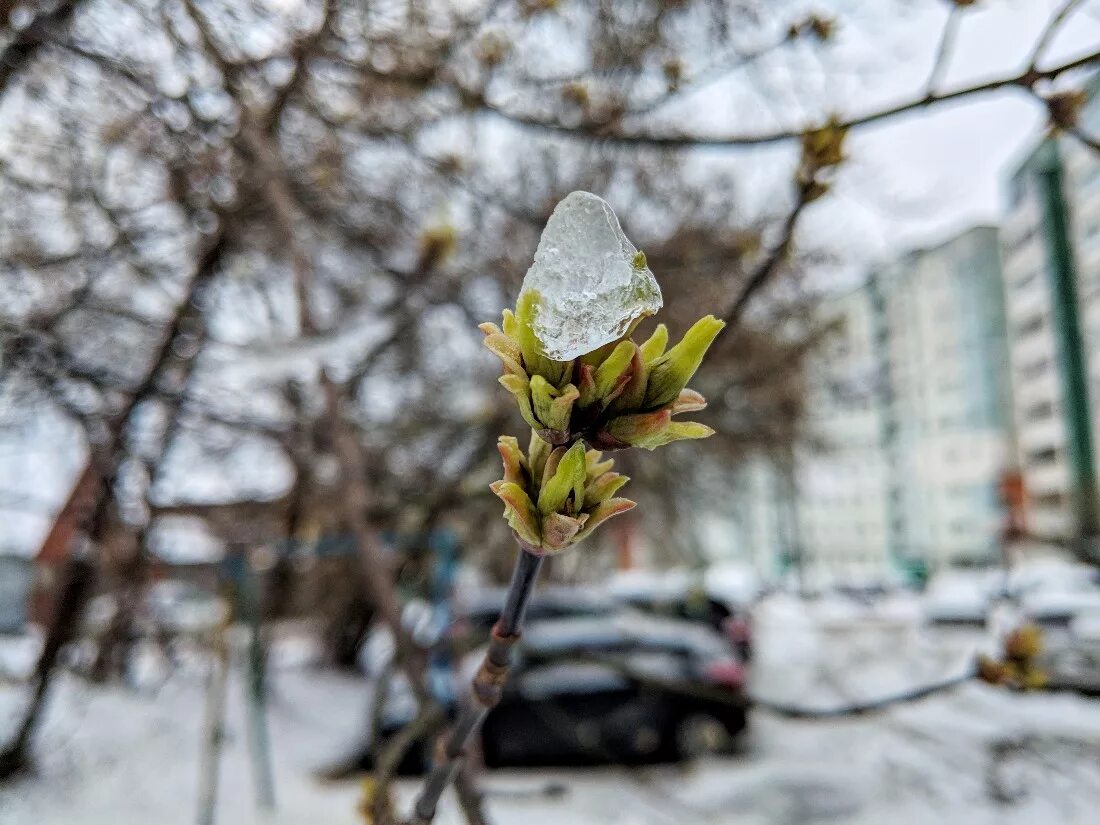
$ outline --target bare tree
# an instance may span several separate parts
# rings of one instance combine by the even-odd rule
[[[390,571],[378,565],[372,536],[381,526],[413,530],[444,522],[475,538],[470,550],[491,564],[506,535],[483,534],[493,443],[513,412],[494,391],[492,360],[481,351],[475,323],[495,316],[518,286],[551,207],[573,188],[595,189],[618,206],[662,279],[672,323],[716,306],[732,325],[703,376],[720,432],[709,466],[732,464],[752,451],[789,443],[801,429],[801,363],[821,336],[804,276],[825,254],[797,242],[804,213],[828,207],[830,185],[843,168],[849,131],[944,102],[1011,88],[1042,101],[1055,126],[1077,133],[1077,98],[1051,83],[1100,61],[1100,51],[1050,64],[1048,46],[1077,10],[1068,2],[1038,36],[1024,71],[957,88],[941,88],[942,70],[968,2],[955,1],[928,84],[896,105],[834,113],[763,132],[694,131],[676,108],[698,91],[728,83],[752,86],[758,70],[798,49],[826,51],[839,20],[751,0],[550,2],[489,0],[468,7],[439,2],[317,0],[295,6],[214,0],[61,0],[18,9],[5,3],[0,81],[4,144],[0,152],[1,374],[25,416],[48,403],[83,426],[99,486],[81,530],[97,567],[117,583],[124,609],[113,634],[120,637],[140,595],[145,536],[160,511],[275,499],[289,503],[282,533],[351,528],[364,554],[370,602],[398,634]],[[790,168],[776,180],[775,212],[750,213],[733,167],[700,168],[699,148],[718,149],[791,143]],[[24,764],[59,650],[79,617],[79,599],[53,623],[38,671],[37,696],[8,751],[4,773]],[[698,494],[697,465],[672,452],[667,471],[637,476],[638,495],[674,486],[681,509]],[[247,453],[252,474],[226,473]]]

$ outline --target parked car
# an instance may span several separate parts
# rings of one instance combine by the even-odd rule
[[[1097,579],[1097,571],[1090,566],[1074,564],[1047,564],[1023,568],[1013,573],[1013,589],[1017,593],[1021,609],[1026,618],[1048,627],[1068,627],[1078,614],[1100,611],[1100,584]]]
[[[153,625],[162,632],[170,634],[189,634],[207,632],[217,627],[225,620],[229,607],[221,597],[191,582],[176,580],[164,580],[151,584],[145,599],[145,608]]]
[[[1055,631],[1048,633],[1044,651],[1041,655],[1039,666],[1047,675],[1049,688],[1056,690],[1069,690],[1091,696],[1100,696],[1100,610],[1089,610],[1078,613],[1063,632]]]
[[[506,590],[502,588],[486,588],[459,602],[453,608],[454,614],[449,623],[439,621],[433,607],[423,600],[413,599],[403,607],[402,620],[416,640],[426,648],[445,643],[459,655],[485,643],[504,605]],[[550,586],[537,589],[529,602],[526,615],[529,622],[555,618],[609,616],[616,610],[616,604],[607,596],[589,588]],[[388,628],[378,623],[367,635],[360,650],[359,666],[367,676],[377,677],[391,660],[394,652],[393,640]]]
[[[935,575],[930,581],[922,599],[926,619],[935,624],[948,625],[979,626],[984,625],[995,598],[1003,588],[1004,574],[998,570],[950,570]]]
[[[627,613],[530,622],[515,652],[515,663],[500,703],[487,717],[478,743],[487,767],[564,765],[631,764],[679,760],[731,747],[747,725],[746,669],[722,636],[697,624]],[[416,703],[402,678],[391,684],[375,743],[383,740],[415,717]],[[463,698],[485,651],[478,649],[467,656],[458,669],[456,695]],[[419,773],[427,767],[429,743],[417,742],[399,768],[403,774]],[[361,753],[357,767],[367,770],[373,765],[373,745]]]
[[[135,632],[139,635],[170,637],[203,633],[214,629],[225,620],[229,608],[224,599],[194,583],[183,580],[167,579],[151,583],[145,592],[136,617]],[[92,599],[84,613],[84,634],[96,638],[104,632],[113,620],[118,608],[114,594],[101,594]]]
[[[617,610],[617,603],[608,594],[591,588],[559,586],[544,586],[536,590],[528,604],[526,612],[526,620],[531,623],[549,619],[596,617],[611,616]],[[487,642],[492,627],[497,620],[504,605],[507,592],[505,588],[492,588],[479,591],[459,605],[456,611],[456,618],[449,632],[450,636],[461,648],[466,641],[468,648]]]
[[[720,633],[735,647],[742,660],[750,660],[752,653],[752,634],[750,616],[746,605],[733,603],[712,592],[705,586],[687,577],[675,576],[665,580],[657,579],[647,582],[631,581],[618,583],[612,587],[612,594],[619,604],[649,615],[703,624]]]

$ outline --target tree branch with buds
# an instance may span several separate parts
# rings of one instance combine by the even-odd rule
[[[502,384],[512,395],[532,434],[526,453],[514,436],[501,436],[497,445],[503,461],[503,477],[490,487],[505,504],[504,514],[519,548],[503,611],[493,628],[485,656],[473,680],[469,699],[449,733],[438,744],[433,766],[415,803],[411,823],[425,825],[434,819],[440,797],[458,773],[467,748],[502,695],[526,610],[544,558],[562,553],[591,535],[601,523],[636,506],[634,502],[615,495],[629,479],[614,471],[614,460],[603,458],[603,452],[641,446],[650,450],[678,440],[703,438],[714,432],[702,423],[674,421],[673,416],[705,408],[705,398],[687,386],[724,323],[710,315],[697,321],[676,345],[668,349],[669,333],[662,323],[641,345],[630,338],[639,321],[661,305],[660,291],[647,268],[645,256],[626,240],[610,207],[594,195],[574,192],[559,204],[547,226],[515,311],[505,310],[502,325],[482,324],[485,346],[503,362]],[[574,337],[547,345],[546,323],[559,321]],[[575,356],[563,361],[550,357],[565,351]],[[537,283],[551,287],[545,294],[533,286]],[[584,247],[589,256],[568,246]]]

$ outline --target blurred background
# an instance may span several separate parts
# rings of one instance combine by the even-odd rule
[[[389,799],[404,811],[439,730],[455,713],[502,602],[516,550],[488,484],[500,476],[497,435],[527,433],[476,328],[512,305],[552,207],[577,188],[606,197],[661,284],[673,336],[708,311],[730,322],[694,383],[712,402],[701,417],[718,435],[644,456],[618,455],[640,507],[545,566],[512,679],[437,822],[772,823],[1093,822],[1100,799],[1100,86],[1100,0],[1020,0],[0,0],[0,821],[6,825],[391,821]],[[972,679],[977,653],[1008,654],[1001,686]],[[411,645],[428,662],[422,684],[402,670]]]

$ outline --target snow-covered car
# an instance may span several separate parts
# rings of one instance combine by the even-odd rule
[[[412,636],[422,647],[429,648],[446,641],[456,651],[461,654],[485,642],[504,605],[506,594],[505,588],[484,588],[458,601],[452,612],[440,610],[419,599],[410,600],[403,608],[402,621]],[[575,587],[545,586],[537,589],[527,607],[526,616],[529,621],[557,618],[610,615],[617,607],[611,599],[592,589]],[[359,667],[369,677],[378,677],[392,660],[394,649],[392,635],[386,627],[379,623],[367,634],[359,653]]]
[[[171,636],[202,633],[214,629],[224,621],[229,608],[224,599],[191,582],[170,579],[152,583],[147,590],[136,618],[141,632],[163,634]],[[117,613],[118,607],[114,594],[100,594],[91,600],[84,613],[83,635],[95,638],[107,630]]]
[[[1013,589],[1018,592],[1021,610],[1026,618],[1044,625],[1064,627],[1069,625],[1078,614],[1100,611],[1100,590],[1095,569],[1086,565],[1070,564],[1060,564],[1022,568],[1013,575]]]
[[[613,764],[680,760],[727,748],[746,727],[748,702],[744,689],[746,668],[720,635],[696,624],[622,613],[613,619],[570,619],[537,623],[526,632],[518,648],[514,669],[499,705],[487,717],[481,737],[482,756],[487,766]],[[464,662],[463,675],[469,679],[480,660],[480,651]]]
[[[145,608],[151,621],[160,631],[172,634],[195,634],[212,630],[224,622],[229,608],[224,599],[193,583],[176,580],[165,580],[153,584],[146,595]]]
[[[479,739],[481,754],[489,767],[577,764],[624,764],[676,760],[728,747],[747,725],[746,669],[723,637],[699,624],[649,617],[629,612],[612,615],[543,620],[529,623],[515,651],[514,665],[500,704],[489,713]],[[371,768],[375,744],[414,719],[417,705],[403,679],[398,677],[391,685],[379,717],[381,728],[358,757],[359,769]],[[464,658],[458,669],[453,695],[463,697],[485,651],[479,648]],[[428,763],[429,743],[417,742],[399,768],[404,773],[420,773]]]
[[[669,571],[663,574],[654,574],[649,571],[629,571],[617,576],[611,584],[610,592],[616,603],[648,615],[700,623],[724,635],[736,648],[743,659],[748,660],[752,654],[752,625],[748,607],[757,594],[753,582],[734,578],[732,582],[719,580],[715,577],[695,575],[689,571]]]
[[[1047,687],[1057,690],[1070,690],[1089,695],[1100,696],[1100,612],[1094,613],[1078,614],[1070,624],[1068,633],[1048,634],[1046,646],[1040,658],[1039,667],[1047,674]]]
[[[1003,572],[988,570],[950,570],[938,574],[930,581],[922,599],[925,617],[932,623],[951,625],[984,625],[993,602],[1003,583]]]

